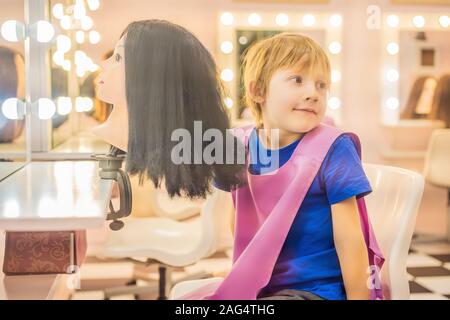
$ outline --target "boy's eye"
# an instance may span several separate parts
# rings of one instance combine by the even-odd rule
[[[122,58],[120,55],[121,54],[116,53],[114,56],[114,58],[116,62],[120,62]]]
[[[327,85],[326,83],[321,81],[320,83],[319,81],[317,85],[319,89],[327,89]]]
[[[291,79],[294,81],[296,82],[294,83],[301,84],[303,82],[301,77],[300,76],[296,76]]]

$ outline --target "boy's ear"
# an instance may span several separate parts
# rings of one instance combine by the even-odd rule
[[[258,85],[257,81],[250,81],[249,86],[249,94],[252,100],[253,100],[257,103],[263,103],[265,100],[264,96],[261,91]]]

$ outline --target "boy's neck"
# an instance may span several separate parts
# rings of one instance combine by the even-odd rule
[[[263,121],[262,126],[257,129],[266,129],[264,130],[258,130],[258,135],[265,148],[270,149],[278,149],[287,146],[301,138],[305,133],[301,133],[291,132],[286,130],[278,127],[276,127],[265,121]],[[272,135],[270,130],[276,130],[277,128],[279,133],[278,138],[278,142],[270,140],[277,138],[277,135]]]

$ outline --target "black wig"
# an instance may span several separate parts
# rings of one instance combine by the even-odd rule
[[[239,184],[243,166],[235,161],[231,164],[221,163],[207,164],[203,162],[199,164],[189,163],[175,164],[171,158],[171,153],[177,142],[170,139],[175,129],[186,129],[194,138],[194,121],[201,121],[202,130],[214,128],[220,131],[224,140],[232,136],[226,131],[230,128],[229,120],[224,103],[223,89],[213,57],[195,36],[184,28],[166,21],[158,20],[146,20],[131,23],[125,30],[125,63],[126,93],[129,118],[129,127],[126,169],[131,175],[138,174],[141,184],[146,174],[158,188],[163,180],[169,195],[186,196],[190,198],[204,198],[211,190],[211,184],[213,180],[222,187],[229,189]],[[233,137],[233,149],[229,144],[223,143],[222,154],[228,154],[239,148],[237,139]],[[202,153],[208,143],[202,142],[199,149],[192,144],[189,155]]]

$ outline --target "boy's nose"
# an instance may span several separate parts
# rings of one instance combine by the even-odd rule
[[[316,103],[318,101],[318,97],[315,95],[309,95],[305,97],[305,102],[309,102]]]

